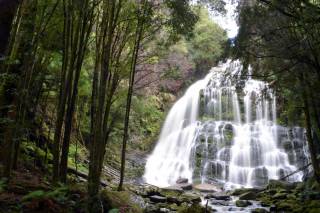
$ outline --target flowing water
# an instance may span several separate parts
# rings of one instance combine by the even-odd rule
[[[250,187],[265,185],[269,179],[278,179],[296,170],[299,166],[307,161],[306,148],[303,128],[296,127],[291,129],[277,125],[276,100],[275,93],[264,82],[251,79],[246,80],[241,87],[236,86],[229,78],[225,78],[225,73],[236,75],[242,70],[240,62],[228,62],[212,69],[210,73],[203,79],[198,81],[189,87],[184,96],[175,103],[165,120],[159,140],[153,152],[147,160],[144,177],[147,183],[162,187],[174,185],[178,178],[187,178],[192,181],[204,183],[221,182],[226,188],[243,186]],[[301,171],[290,177],[289,181],[301,181],[303,175]]]

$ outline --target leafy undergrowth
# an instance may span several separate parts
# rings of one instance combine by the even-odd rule
[[[80,183],[74,183],[67,186],[63,186],[51,187],[48,181],[44,178],[46,175],[42,173],[42,171],[36,168],[31,171],[23,167],[15,171],[12,176],[11,181],[7,182],[3,178],[0,182],[0,188],[1,192],[0,197],[0,212],[6,213],[15,212],[28,212],[32,213],[43,212],[85,212],[81,209],[84,209],[86,193],[85,192],[85,185]]]

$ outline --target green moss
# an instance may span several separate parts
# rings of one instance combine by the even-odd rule
[[[202,213],[206,212],[206,209],[202,206],[198,204],[192,204],[191,206],[185,205],[180,205],[182,206],[178,209],[178,213]]]
[[[102,201],[106,210],[117,209],[125,209],[125,212],[132,213],[141,213],[143,212],[141,208],[135,203],[132,201],[132,197],[133,195],[129,192],[125,191],[117,192],[119,191],[114,191],[102,190],[100,194]]]

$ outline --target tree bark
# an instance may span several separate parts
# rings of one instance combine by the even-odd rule
[[[136,33],[135,44],[132,55],[132,60],[130,72],[129,86],[127,96],[126,111],[124,123],[123,140],[122,145],[121,162],[120,179],[118,189],[118,191],[121,191],[122,189],[124,178],[126,157],[126,147],[128,139],[129,133],[130,112],[131,108],[131,101],[133,93],[134,79],[135,77],[137,60],[139,52],[140,44],[142,37],[143,30],[144,26],[144,21],[147,9],[146,2],[148,1],[144,1],[142,8],[143,12],[139,15],[137,25],[137,29]]]
[[[314,176],[317,182],[320,183],[320,168],[319,163],[317,157],[316,146],[315,148],[314,140],[312,136],[312,128],[310,114],[309,102],[307,93],[305,87],[304,83],[304,78],[303,74],[302,74],[300,79],[302,88],[304,108],[303,108],[305,116],[305,120],[306,130],[307,140],[312,164],[314,172]]]

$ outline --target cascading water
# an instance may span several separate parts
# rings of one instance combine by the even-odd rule
[[[243,90],[239,91],[231,81],[223,77],[225,72],[231,73],[238,73],[242,68],[239,62],[230,62],[230,61],[213,69],[204,79],[197,82],[188,89],[183,97],[174,104],[166,119],[158,142],[153,152],[147,160],[144,177],[147,183],[163,187],[174,185],[177,179],[183,177],[200,183],[210,183],[218,181],[225,183],[225,187],[231,187],[244,186],[248,187],[264,185],[270,179],[278,179],[296,170],[298,165],[308,160],[305,151],[305,143],[303,129],[298,127],[290,129],[276,125],[276,98],[272,90],[263,82],[250,79],[246,81]],[[300,172],[290,177],[290,181],[300,181],[304,175]]]

